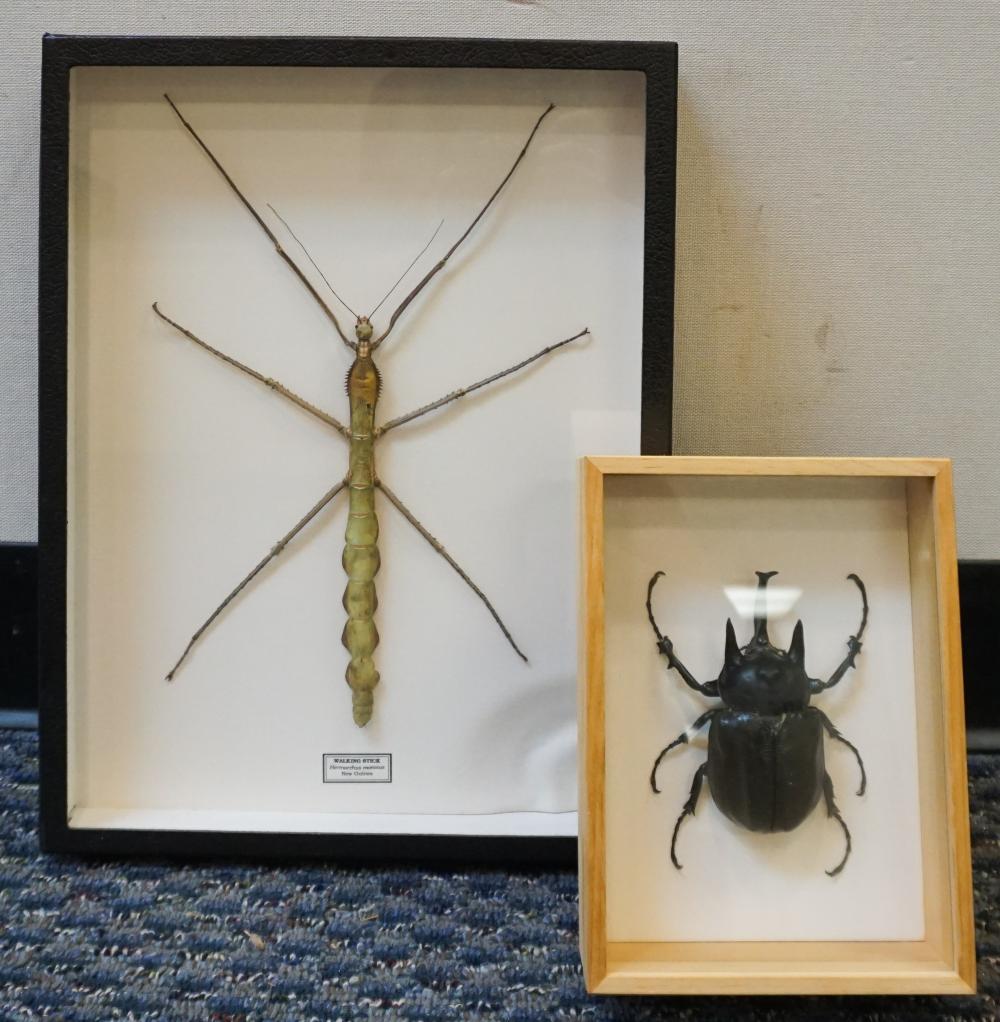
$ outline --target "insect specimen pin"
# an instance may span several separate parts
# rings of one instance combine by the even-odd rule
[[[809,705],[810,696],[835,686],[855,664],[868,618],[868,601],[864,584],[856,574],[846,576],[858,586],[862,601],[862,618],[857,634],[848,637],[848,654],[826,682],[806,675],[803,624],[797,622],[788,651],[773,647],[767,634],[766,586],[777,571],[759,572],[753,636],[743,648],[738,645],[731,619],[726,624],[724,663],[717,680],[699,683],[675,654],[672,641],[661,633],[654,618],[651,603],[653,588],[663,572],[655,572],[648,585],[646,607],[659,651],[688,686],[707,696],[722,699],[723,707],[709,709],[657,755],[649,783],[657,795],[656,772],[665,755],[710,723],[707,758],[695,773],[688,798],[674,826],[669,856],[677,869],[683,868],[676,856],[677,835],[684,818],[693,815],[706,773],[714,802],[726,817],[751,831],[767,833],[789,831],[800,825],[823,797],[828,815],[838,821],[847,844],[841,861],[826,873],[835,877],[844,867],[851,852],[851,834],[835,802],[833,784],[825,768],[823,731],[852,750],[860,770],[859,797],[865,793],[867,779],[860,753],[820,709]]]
[[[346,380],[350,417],[348,426],[296,394],[291,389],[217,349],[164,313],[154,301],[152,308],[161,319],[199,347],[265,385],[333,429],[349,442],[347,476],[334,483],[229,593],[192,636],[166,678],[171,680],[205,632],[257,575],[346,487],[349,505],[342,564],[348,579],[342,601],[348,617],[341,638],[351,658],[345,675],[352,692],[353,721],[361,727],[372,718],[374,693],[380,677],[373,658],[379,639],[374,619],[377,603],[375,578],[380,566],[375,489],[383,495],[460,576],[484,604],[519,658],[528,662],[490,600],[375,471],[375,444],[384,434],[531,365],[543,357],[589,334],[587,329],[548,346],[521,361],[379,426],[374,417],[382,381],[373,357],[410,304],[437,275],[491,207],[524,158],[543,121],[554,108],[552,103],[541,113],[509,170],[467,228],[393,310],[383,331],[377,335],[371,319],[430,245],[430,241],[369,315],[357,314],[342,300],[278,212],[270,207],[339,303],[355,317],[354,340],[347,336],[331,307],[248,198],[168,95],[164,97],[174,113],[272,244],[278,254],[321,309],[344,344],[355,355]]]

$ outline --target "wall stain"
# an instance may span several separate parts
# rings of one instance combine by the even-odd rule
[[[833,324],[832,318],[828,317],[816,328],[814,335],[815,342],[818,348],[822,351],[827,351],[829,334]]]

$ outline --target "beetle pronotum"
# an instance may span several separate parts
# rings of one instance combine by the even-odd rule
[[[262,216],[169,96],[164,97],[174,113],[266,236],[277,252],[322,310],[342,342],[355,355],[346,382],[351,424],[346,425],[283,385],[217,349],[164,313],[155,301],[152,307],[157,316],[199,347],[282,395],[349,441],[349,465],[347,475],[334,483],[229,593],[195,632],[166,678],[171,680],[205,632],[257,575],[346,487],[349,494],[349,511],[342,562],[347,578],[343,601],[347,617],[341,640],[351,656],[345,677],[352,691],[352,712],[355,723],[362,727],[372,718],[373,691],[380,678],[372,657],[380,639],[374,621],[377,599],[374,580],[380,564],[374,491],[378,489],[481,599],[517,655],[528,662],[492,603],[446,550],[375,472],[374,445],[384,434],[531,365],[551,353],[589,334],[586,328],[484,378],[380,425],[375,425],[375,409],[382,381],[373,357],[411,303],[436,276],[485,215],[524,158],[545,117],[555,108],[552,103],[540,114],[511,167],[467,228],[394,309],[384,330],[377,334],[370,319],[430,245],[430,241],[369,315],[356,313],[340,298],[277,211],[269,207],[300,247],[336,299],[356,318],[353,341],[343,330],[335,313]]]

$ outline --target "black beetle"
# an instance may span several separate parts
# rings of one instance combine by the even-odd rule
[[[825,768],[823,732],[847,746],[856,757],[862,776],[857,795],[864,795],[867,779],[858,749],[839,732],[823,711],[809,705],[810,696],[836,685],[855,664],[869,612],[865,585],[855,573],[847,576],[860,589],[863,616],[857,634],[848,637],[848,654],[826,682],[811,678],[805,673],[803,622],[796,623],[788,652],[774,647],[768,638],[765,593],[767,583],[777,572],[759,572],[753,636],[746,646],[739,648],[731,619],[727,620],[724,664],[717,680],[700,684],[673,652],[673,642],[658,629],[651,607],[652,588],[664,573],[658,570],[649,582],[646,607],[659,650],[688,686],[707,696],[720,698],[724,705],[704,712],[692,725],[658,754],[649,779],[654,793],[659,793],[655,773],[664,756],[710,722],[707,760],[696,770],[688,798],[674,826],[670,854],[675,868],[682,869],[675,852],[681,822],[694,812],[706,771],[713,800],[726,817],[751,831],[767,833],[789,831],[801,824],[823,795],[828,815],[838,820],[846,839],[846,850],[838,866],[825,872],[834,877],[844,868],[851,851],[851,835],[834,800],[833,784]]]

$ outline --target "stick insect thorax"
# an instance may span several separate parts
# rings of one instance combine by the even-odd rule
[[[371,355],[372,326],[367,317],[360,316],[355,327],[357,341],[356,356],[347,376],[347,392],[350,406],[349,465],[347,480],[349,492],[349,509],[342,562],[347,578],[342,604],[348,616],[342,635],[342,641],[351,656],[345,677],[352,691],[352,710],[354,722],[360,726],[367,724],[373,712],[373,692],[380,678],[372,656],[380,640],[373,618],[378,604],[374,579],[380,567],[378,544],[379,527],[375,506],[374,417],[380,386],[380,376]]]

